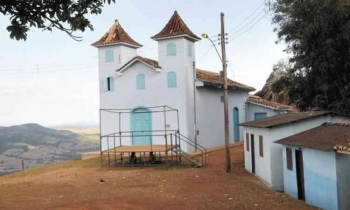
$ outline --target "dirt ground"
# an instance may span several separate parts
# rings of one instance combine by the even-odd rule
[[[71,161],[28,171],[0,178],[0,209],[111,209],[115,210],[174,209],[185,210],[190,209],[199,210],[208,209],[212,210],[235,209],[315,209],[282,193],[278,193],[269,189],[256,178],[245,171],[243,167],[243,146],[242,145],[231,148],[232,166],[232,174],[225,173],[225,161],[224,150],[208,153],[208,165],[204,168],[157,168],[118,168],[112,167],[100,168],[98,160],[80,161]]]

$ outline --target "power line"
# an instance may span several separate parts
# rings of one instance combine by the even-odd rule
[[[260,18],[252,25],[244,31],[241,33],[235,36],[231,39],[227,42],[231,42],[248,31],[252,28],[264,18],[268,15],[269,12],[268,12]]]
[[[213,49],[213,46],[210,46],[210,47],[207,52],[206,52],[198,59],[195,61],[198,62],[200,61],[207,56],[209,52]]]
[[[0,75],[11,75],[28,74],[37,74],[46,73],[63,72],[74,71],[87,70],[91,70],[97,68],[97,66],[89,66],[91,67],[87,67],[72,69],[57,70],[45,71],[38,71],[40,72],[35,71],[19,72],[4,73]]]
[[[244,29],[255,20],[263,13],[266,11],[262,10],[257,14],[257,15],[246,24],[242,27],[237,30],[233,33],[232,33],[227,37],[231,37],[239,32]]]
[[[262,4],[258,6],[255,10],[242,21],[236,26],[232,29],[228,32],[230,33],[236,29],[247,20],[261,8],[264,4],[263,2]]]

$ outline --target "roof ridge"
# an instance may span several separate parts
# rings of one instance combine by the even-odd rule
[[[116,44],[123,44],[130,45],[137,48],[140,47],[142,47],[143,46],[130,37],[130,35],[126,32],[117,19],[114,22],[114,23],[110,28],[104,35],[104,36],[97,41],[92,44],[92,46],[96,46],[96,47],[100,46]]]
[[[350,123],[345,123],[331,122],[326,122],[321,125],[323,126],[339,126],[350,127]]]
[[[198,41],[202,39],[201,38],[194,34],[188,27],[175,9],[174,13],[168,22],[162,30],[157,34],[151,37],[152,39],[156,40],[170,38],[182,36],[186,36],[194,41]]]

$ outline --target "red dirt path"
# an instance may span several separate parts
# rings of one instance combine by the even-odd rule
[[[111,209],[115,210],[174,209],[185,210],[190,209],[199,210],[208,209],[212,210],[233,209],[315,209],[282,193],[278,193],[267,188],[255,177],[244,170],[243,166],[243,146],[231,147],[232,167],[233,172],[229,174],[225,173],[225,166],[224,149],[208,154],[208,166],[200,169],[190,168],[172,168],[168,169],[160,168],[100,168],[97,161],[73,161],[50,166],[0,178],[0,209]]]

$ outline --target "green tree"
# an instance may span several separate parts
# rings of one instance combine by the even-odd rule
[[[0,13],[6,16],[9,16],[10,24],[7,29],[10,33],[10,38],[18,40],[26,40],[27,36],[27,33],[31,27],[36,27],[41,29],[50,31],[54,28],[58,29],[66,33],[75,40],[79,41],[82,38],[72,34],[77,31],[85,32],[86,27],[93,31],[93,27],[91,23],[86,17],[87,14],[101,14],[103,5],[105,3],[115,2],[115,0],[0,0]]]
[[[350,7],[349,0],[275,0],[272,5],[273,17],[273,22],[280,41],[284,41],[287,46],[285,50],[293,55],[290,59],[291,67],[287,71],[288,75],[272,86],[275,91],[287,90],[291,102],[296,104],[302,111],[314,107],[350,114]]]

